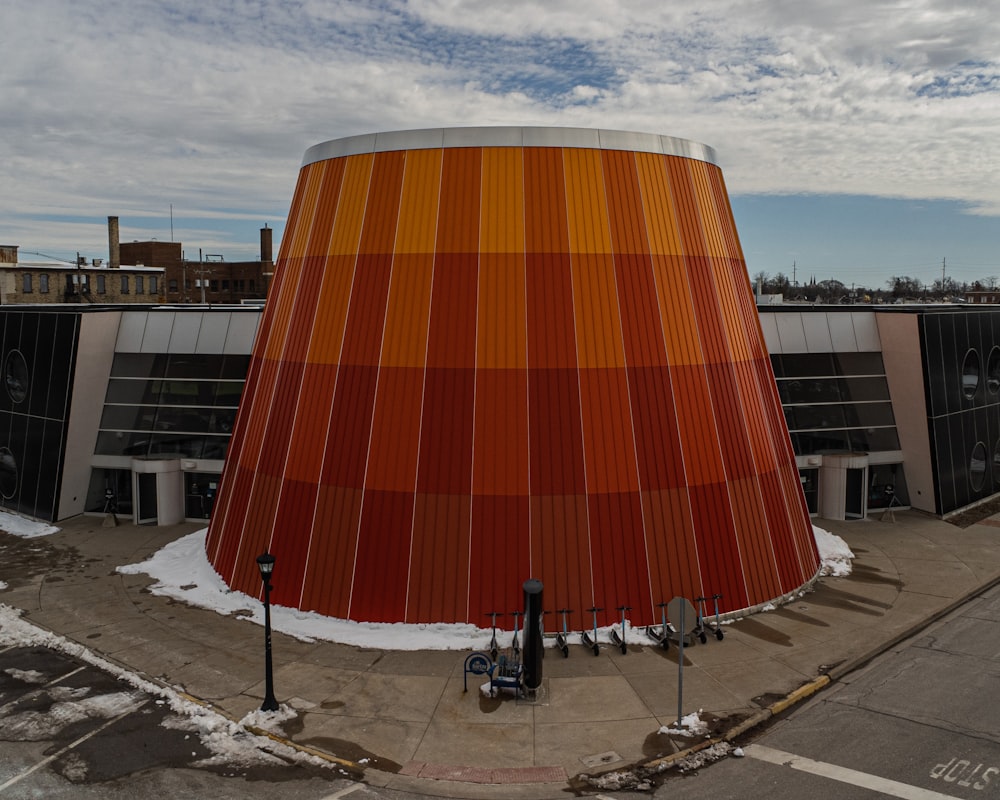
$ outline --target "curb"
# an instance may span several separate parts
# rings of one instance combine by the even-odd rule
[[[822,672],[818,677],[800,686],[785,697],[758,711],[720,736],[711,738],[676,753],[646,762],[642,762],[642,766],[663,770],[692,755],[722,742],[730,743],[740,736],[761,725],[851,673],[863,667],[880,655],[895,647],[902,642],[915,636],[928,626],[949,615],[975,597],[1000,585],[1000,573],[972,589],[940,609],[863,654]]]

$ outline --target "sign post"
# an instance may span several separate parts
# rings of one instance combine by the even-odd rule
[[[683,679],[684,645],[688,627],[696,617],[696,611],[691,601],[683,597],[673,597],[667,606],[668,619],[677,621],[677,628],[679,648],[678,653],[678,705],[677,724],[679,729],[683,715]],[[668,635],[665,630],[664,635]]]

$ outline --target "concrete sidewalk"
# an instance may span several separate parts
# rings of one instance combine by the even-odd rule
[[[597,657],[575,643],[568,658],[547,649],[542,688],[534,702],[484,698],[477,689],[483,678],[469,677],[470,691],[463,692],[465,652],[403,652],[299,641],[276,633],[273,640],[276,696],[299,713],[283,727],[289,741],[358,765],[368,783],[438,795],[469,797],[558,797],[580,773],[593,774],[676,753],[693,742],[657,733],[677,717],[677,653],[632,640],[626,656],[610,645]],[[820,579],[814,590],[787,606],[727,625],[725,639],[685,649],[683,711],[701,711],[717,735],[784,706],[799,687],[818,688],[907,636],[1000,577],[1000,521],[993,517],[964,529],[918,513],[896,512],[894,521],[818,522],[847,541],[856,556],[851,577]],[[24,609],[29,620],[84,645],[132,671],[179,689],[237,720],[260,705],[263,696],[262,631],[257,625],[150,594],[148,576],[116,574],[116,566],[142,562],[165,544],[202,526],[104,528],[100,518],[80,517],[63,524],[60,533],[40,539],[21,539],[0,533],[1,603]]]

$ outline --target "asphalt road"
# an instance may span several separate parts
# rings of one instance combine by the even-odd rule
[[[745,757],[727,757],[710,766],[667,780],[654,794],[658,798],[681,796],[688,800],[715,800],[732,797],[777,800],[814,800],[892,797],[925,800],[948,798],[984,798],[1000,796],[1000,588],[993,589],[838,683],[742,745]]]
[[[173,710],[163,698],[147,694],[103,671],[54,651],[38,646],[0,648],[0,799],[27,798],[146,798],[165,795],[175,798],[273,798],[276,794],[301,798],[361,798],[381,795],[332,768],[297,762],[256,736],[215,731],[196,718]]]

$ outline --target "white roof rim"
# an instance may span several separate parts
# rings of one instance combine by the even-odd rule
[[[474,147],[554,147],[644,152],[695,159],[718,166],[716,150],[708,145],[681,138],[657,134],[592,128],[550,127],[448,127],[371,133],[331,140],[314,145],[305,152],[302,167],[324,160],[360,154],[408,150]]]

